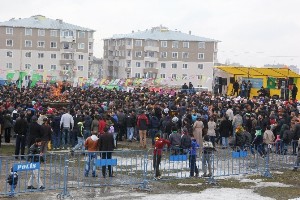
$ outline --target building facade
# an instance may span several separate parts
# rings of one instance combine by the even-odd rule
[[[0,53],[1,57],[0,62],[0,66],[5,73],[13,71],[14,72],[25,71],[29,77],[35,74],[40,74],[44,80],[66,80],[72,82],[77,82],[79,77],[88,78],[88,69],[92,64],[94,39],[93,38],[94,30],[66,23],[59,19],[55,20],[39,15],[28,18],[21,19],[12,19],[8,21],[0,23]],[[19,78],[15,76],[14,79]]]
[[[103,77],[103,64],[102,66],[103,60],[99,58],[96,58],[95,55],[92,59],[92,65],[89,67],[88,78],[97,79],[102,79]]]
[[[161,26],[144,31],[134,32],[130,34],[116,35],[110,38],[104,39],[103,74],[105,78],[158,78],[165,79],[169,85],[180,86],[184,83],[192,82],[195,87],[208,87],[211,91],[213,76],[213,69],[214,63],[217,59],[217,47],[218,41],[193,35],[189,31],[189,34],[183,33],[179,31],[173,31]]]

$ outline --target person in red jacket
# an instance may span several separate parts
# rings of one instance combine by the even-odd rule
[[[142,111],[140,115],[138,116],[137,123],[138,128],[139,132],[140,140],[140,146],[144,148],[146,148],[146,135],[149,124],[149,122],[148,118],[145,113],[145,111]]]
[[[169,148],[171,144],[169,140],[166,140],[162,138],[160,138],[160,134],[158,133],[155,138],[155,145],[153,153],[153,167],[155,171],[155,178],[153,179],[158,180],[162,177],[161,176],[159,169],[159,166],[161,161],[161,157],[162,151],[165,145],[169,146],[167,147]]]
[[[106,123],[105,119],[101,116],[99,118],[99,123],[98,127],[99,131],[98,129],[99,135],[105,134],[104,133],[104,128],[106,127]]]

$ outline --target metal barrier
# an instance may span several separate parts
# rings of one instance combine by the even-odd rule
[[[198,175],[203,177],[203,171],[211,166],[211,171],[207,170],[208,183],[215,183],[215,177],[227,176],[245,174],[258,174],[268,177],[272,176],[269,170],[276,170],[286,168],[292,169],[296,160],[295,152],[293,152],[293,146],[287,146],[282,143],[275,143],[269,146],[219,149],[208,156],[197,150],[197,156],[191,156],[187,154],[182,154],[183,150],[164,149],[160,158],[159,170],[160,174],[156,174],[155,165],[158,161],[157,156],[153,154],[153,148],[146,151],[136,151],[132,150],[107,152],[75,152],[75,154],[59,152],[51,153],[44,155],[41,159],[42,162],[33,162],[31,163],[27,161],[28,156],[19,157],[19,158],[5,156],[0,157],[0,195],[13,196],[17,194],[46,190],[58,190],[62,192],[56,197],[61,198],[70,196],[69,189],[89,187],[114,186],[126,185],[135,186],[144,190],[149,190],[148,184],[151,180],[156,179],[169,180],[174,179],[187,178],[194,174],[194,176]],[[16,173],[18,178],[13,178],[12,181],[6,181]]]

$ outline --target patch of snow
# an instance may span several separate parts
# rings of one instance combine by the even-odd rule
[[[294,187],[291,185],[289,185],[277,182],[260,182],[258,183],[257,183],[255,187]]]
[[[200,186],[203,184],[201,183],[191,184],[179,183],[178,186],[190,186],[195,187]]]
[[[279,174],[283,174],[283,172],[279,171],[273,171],[270,173]]]

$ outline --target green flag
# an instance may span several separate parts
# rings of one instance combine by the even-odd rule
[[[267,82],[267,88],[271,89],[275,89],[276,87],[276,79],[272,77],[268,77]]]
[[[22,86],[23,81],[24,77],[28,74],[25,72],[19,72],[19,81],[18,88],[21,88]]]
[[[10,72],[12,73],[7,73],[6,78],[8,80],[12,80],[14,76],[15,73],[14,73]]]
[[[33,74],[31,78],[32,82],[30,86],[30,87],[34,87],[38,81],[40,81],[42,78],[43,77],[39,74]]]

